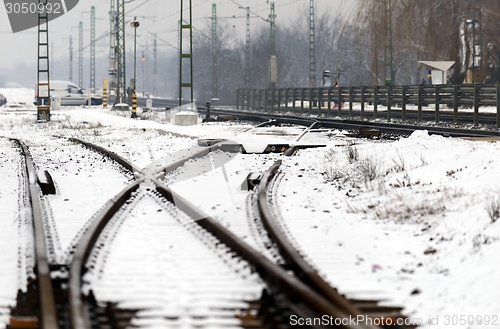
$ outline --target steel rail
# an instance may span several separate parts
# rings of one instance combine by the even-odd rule
[[[149,174],[152,177],[156,177],[161,174],[167,172],[172,171],[183,165],[190,160],[203,157],[208,155],[212,152],[219,151],[228,151],[232,153],[236,153],[240,151],[240,145],[238,144],[227,143],[225,139],[213,145],[206,147],[188,156],[167,165],[164,165],[158,168],[154,168],[153,172]],[[98,145],[77,138],[67,137],[68,140],[79,143],[97,152],[110,158],[125,168],[125,169],[134,174],[135,178],[140,178],[145,175],[145,171],[149,166],[141,169],[119,155]],[[66,138],[65,136],[60,138]]]
[[[321,126],[321,125],[318,121],[314,121],[311,125],[304,129],[304,131],[295,139],[295,143],[291,144],[287,150],[284,153],[285,156],[290,156],[294,154],[297,149],[296,147],[296,143],[298,142],[307,134],[313,129],[315,129],[316,126]]]
[[[103,208],[92,222],[90,226],[78,242],[70,267],[69,276],[68,299],[70,324],[72,329],[90,329],[91,325],[89,322],[89,318],[85,311],[81,293],[82,277],[85,271],[85,264],[100,234],[112,217],[125,203],[129,199],[133,192],[137,190],[141,184],[145,179],[143,178],[135,181],[124,189],[116,196],[107,202]]]
[[[265,172],[258,186],[258,195],[257,199],[259,212],[264,226],[274,242],[276,243],[281,255],[290,269],[294,272],[296,276],[300,278],[317,292],[327,299],[334,303],[344,312],[349,315],[357,316],[363,313],[343,297],[325,281],[318,274],[290,242],[287,237],[277,224],[272,213],[271,206],[268,201],[268,184],[271,182],[282,163],[279,159]]]
[[[72,329],[90,329],[89,317],[86,313],[81,291],[82,281],[82,277],[85,272],[85,265],[100,234],[116,212],[120,209],[143,182],[148,181],[150,177],[140,177],[124,189],[116,196],[107,202],[92,222],[84,234],[79,240],[70,265],[68,289],[69,318],[70,324]],[[68,139],[79,143],[104,155],[109,157],[131,172],[137,177],[143,173],[140,169],[127,160],[109,150],[89,142],[74,138],[68,138]],[[211,152],[228,147],[220,143],[210,147],[206,148],[190,156],[163,167],[155,172],[156,175],[173,170],[181,166],[190,159],[202,157],[207,155]]]
[[[211,146],[206,147],[201,150],[194,153],[187,157],[185,157],[170,164],[164,166],[155,170],[153,174],[153,178],[157,178],[160,174],[172,171],[180,167],[190,160],[200,158],[208,155],[213,152],[222,151],[232,153],[239,153],[241,146],[238,144],[224,143],[228,141],[224,140]]]
[[[349,314],[336,305],[332,304],[329,300],[319,293],[315,291],[306,284],[300,278],[290,274],[280,266],[272,262],[260,253],[256,251],[216,221],[202,212],[187,200],[171,191],[171,189],[158,180],[153,179],[158,192],[189,216],[195,219],[195,223],[213,235],[244,259],[254,266],[261,277],[275,293],[281,293],[287,295],[292,308],[299,313],[307,316],[320,317],[324,315],[342,319],[349,318]],[[339,327],[352,329],[356,328],[360,329],[379,328],[371,326],[363,325],[352,326],[348,324],[339,326]]]
[[[34,163],[30,155],[28,147],[19,139],[10,139],[17,143],[21,149],[21,152],[25,159],[25,170],[27,175],[25,181],[27,194],[26,195],[31,205],[31,214],[34,231],[36,266],[36,272],[39,294],[41,324],[41,328],[46,329],[58,329],[58,324],[54,293],[50,272],[47,247],[42,212],[41,208],[40,191],[37,185],[38,179]]]
[[[383,133],[392,134],[409,135],[415,131],[420,130],[427,130],[429,134],[439,135],[449,137],[483,137],[500,136],[500,131],[488,130],[466,129],[431,126],[408,125],[402,124],[364,121],[360,120],[339,119],[315,118],[314,121],[317,121],[322,127],[329,128],[351,130],[356,130],[361,126],[368,126],[379,130]],[[231,114],[235,117],[243,120],[258,121],[274,119],[279,123],[287,123],[301,125],[306,125],[314,120],[310,118],[277,114],[247,112],[221,109],[211,109],[211,113]]]
[[[82,278],[87,260],[101,232],[112,217],[125,203],[142,182],[153,182],[157,191],[178,208],[193,218],[195,223],[216,237],[233,251],[252,265],[274,293],[287,296],[290,308],[303,317],[320,317],[324,315],[344,319],[355,313],[350,313],[335,305],[329,300],[303,282],[300,278],[290,274],[284,269],[253,249],[228,230],[211,218],[207,216],[181,196],[175,194],[162,182],[158,179],[162,173],[174,170],[191,159],[205,156],[214,151],[225,149],[235,153],[234,144],[225,145],[221,142],[161,168],[153,174],[135,181],[105,205],[78,243],[70,268],[69,283],[69,306],[70,320],[72,329],[89,329],[90,325],[83,303],[81,290]],[[358,328],[367,329],[376,327],[363,325],[355,326],[347,325],[342,327],[351,329]],[[105,154],[110,152],[99,146],[98,151]],[[86,147],[94,148],[94,144],[85,142]],[[128,168],[133,168],[129,164]]]
[[[406,318],[398,312],[403,308],[393,307],[378,306],[376,301],[363,301],[353,302],[340,295],[337,290],[328,284],[304,258],[296,248],[291,243],[276,221],[271,208],[268,197],[268,189],[269,185],[275,177],[283,161],[278,160],[264,173],[258,186],[257,201],[259,212],[264,226],[271,238],[276,244],[279,250],[281,256],[285,261],[287,268],[291,269],[297,277],[298,277],[315,291],[351,317],[356,318],[363,316],[369,317],[371,313],[376,317],[383,315],[388,318]],[[398,314],[383,314],[386,312],[394,312],[395,310]],[[373,326],[369,328],[380,328],[377,326]]]
[[[70,267],[68,285],[68,295],[69,317],[70,324],[72,329],[87,329],[91,328],[88,314],[86,314],[81,291],[82,283],[82,277],[85,272],[85,264],[100,234],[116,212],[121,208],[130,197],[132,193],[138,189],[141,183],[146,179],[137,177],[142,173],[141,169],[117,154],[100,146],[77,138],[69,137],[68,140],[81,144],[88,148],[108,157],[122,166],[136,177],[136,180],[133,182],[112,199],[108,201],[95,218],[77,244]]]
[[[134,165],[129,161],[117,154],[100,146],[80,139],[72,137],[67,137],[67,139],[74,142],[79,143],[102,154],[107,156],[122,166],[127,170],[134,174],[141,172],[141,169]]]

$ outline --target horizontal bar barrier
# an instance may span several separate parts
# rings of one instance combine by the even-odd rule
[[[498,96],[500,89],[500,85],[449,85],[413,86],[359,86],[319,88],[248,89],[237,89],[237,110],[243,110],[255,112],[269,112],[319,116],[347,116],[347,111],[350,117],[354,115],[354,104],[360,104],[361,109],[356,108],[356,116],[369,118],[371,110],[373,118],[377,118],[379,110],[385,110],[379,106],[387,108],[387,114],[383,113],[389,122],[395,117],[392,112],[400,107],[403,111],[401,118],[406,121],[408,106],[417,106],[417,121],[421,121],[425,118],[422,113],[433,114],[436,122],[441,122],[441,110],[448,106],[448,112],[453,111],[453,122],[458,123],[458,112],[460,107],[466,107],[474,110],[474,127],[479,124],[480,107],[488,106],[496,107],[496,127],[500,129],[500,100]],[[373,107],[366,108],[366,102]]]

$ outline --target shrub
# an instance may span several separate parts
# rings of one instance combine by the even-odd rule
[[[359,152],[353,142],[349,142],[345,149],[345,150],[347,157],[348,160],[351,164],[359,160]]]
[[[378,177],[381,176],[381,165],[382,163],[380,159],[374,155],[367,155],[362,158],[359,162],[359,169],[362,176],[365,182],[370,181],[372,181]]]
[[[488,198],[486,206],[486,210],[491,220],[491,223],[495,223],[500,217],[500,197],[496,193]]]

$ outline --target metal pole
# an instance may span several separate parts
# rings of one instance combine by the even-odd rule
[[[37,76],[37,90],[36,94],[37,100],[37,121],[50,121],[50,109],[51,105],[50,86],[50,78],[49,69],[50,67],[48,43],[49,41],[48,16],[47,12],[38,12],[38,41]],[[38,0],[38,5],[47,6],[47,0]],[[47,322],[43,319],[42,327],[46,327]]]
[[[190,94],[189,101],[192,105],[193,102],[193,43],[192,41],[193,37],[192,28],[193,30],[192,19],[192,0],[181,0],[179,31],[179,106],[182,106],[182,92],[184,88],[189,90]],[[188,8],[189,14],[189,20],[185,19],[184,7],[185,3],[190,7]],[[190,72],[184,72],[184,67],[183,60],[189,61],[188,68]],[[184,48],[183,36],[187,33],[188,43],[186,46],[187,52]],[[185,76],[189,76],[189,82],[184,81]]]
[[[245,50],[245,65],[244,80],[244,84],[247,89],[251,88],[250,77],[251,73],[250,66],[250,7],[238,7],[241,9],[245,9],[246,11],[246,29]]]
[[[109,61],[109,69],[108,73],[109,77],[109,94],[115,96],[115,102],[117,97],[116,86],[116,75],[117,71],[116,62],[117,54],[116,39],[117,27],[116,23],[115,0],[110,0],[110,38]]]
[[[117,71],[115,104],[122,103],[126,101],[126,71],[125,34],[125,4],[124,0],[117,0],[116,23],[116,55],[117,53],[116,59]]]
[[[91,28],[90,32],[91,36],[90,49],[90,87],[93,92],[95,89],[95,72],[96,70],[95,65],[96,67],[95,60],[95,8],[93,5],[91,8]]]
[[[158,83],[157,74],[157,41],[156,32],[154,35],[154,84],[153,97],[156,98],[157,96],[157,81]]]
[[[136,105],[136,47],[137,41],[136,43],[137,33],[136,35],[137,28],[141,24],[137,21],[135,16],[134,19],[131,23],[131,25],[134,29],[134,74],[132,90],[132,111],[131,118],[137,118]]]
[[[497,108],[496,117],[496,121],[497,129],[500,128],[500,86],[498,83],[496,86],[496,102]]]
[[[213,4],[212,7],[212,98],[218,98],[218,50],[217,29],[217,23],[216,4]]]
[[[480,102],[479,95],[479,86],[478,84],[474,84],[474,127],[477,127],[479,124],[479,100]]]
[[[405,121],[406,121],[406,117],[407,103],[407,95],[406,97],[407,90],[407,86],[402,86],[402,120]]]
[[[108,92],[107,88],[108,88],[107,78],[103,78],[102,85],[103,87],[102,92],[102,97],[103,101],[102,105],[104,109],[106,109],[108,104]]]
[[[132,87],[135,94],[136,86],[136,29],[134,26],[134,83]],[[136,17],[134,17],[134,22],[136,19]]]
[[[386,97],[387,103],[387,121],[389,122],[391,121],[392,103],[392,85],[387,85],[387,99]]]
[[[73,71],[73,48],[72,41],[72,37],[70,34],[69,41],[69,45],[70,43],[69,50],[69,81],[72,81]]]
[[[309,86],[312,87],[316,87],[316,76],[315,47],[315,37],[314,14],[314,0],[310,0],[310,32],[309,41],[310,45],[309,54]]]
[[[83,24],[80,20],[79,25],[79,87],[82,88],[83,86]]]
[[[145,54],[143,50],[142,61],[142,96],[145,97]]]
[[[439,107],[440,105],[440,85],[435,85],[435,123],[439,123],[440,119]]]
[[[275,24],[275,20],[276,16],[275,11],[275,1],[271,0],[270,5],[270,13],[269,17],[270,29],[270,51],[269,68],[270,78],[269,76],[270,88],[272,89],[276,88],[277,84],[277,61],[276,52],[275,31],[276,33]]]

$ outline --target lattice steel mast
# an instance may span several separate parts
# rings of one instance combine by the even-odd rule
[[[276,19],[275,10],[275,1],[271,0],[270,5],[270,13],[269,17],[270,29],[270,58],[269,62],[270,84],[270,88],[276,88],[277,80],[277,62],[276,53],[275,30],[275,17]]]
[[[154,73],[154,80],[153,97],[157,98],[157,86],[158,80],[157,75],[158,77],[157,64],[157,37],[155,33],[154,35],[154,69],[153,67]]]
[[[150,68],[148,56],[149,56],[149,43],[147,40],[146,43],[145,52],[143,52],[143,62],[144,66],[143,69],[145,69],[145,76],[142,78],[145,79],[145,85],[143,91],[143,97],[145,94],[145,90],[150,90],[149,76],[150,74]]]
[[[69,41],[69,81],[72,81],[73,75],[73,42],[72,37],[70,34]]]
[[[116,38],[117,28],[116,21],[115,0],[110,0],[110,13],[109,11],[110,19],[110,42],[109,57],[108,86],[110,95],[116,96],[116,76],[117,72],[116,61],[116,55],[117,50],[116,45]]]
[[[79,87],[82,88],[83,86],[83,24],[80,20],[79,25]]]
[[[37,90],[36,94],[37,98],[37,120],[42,121],[50,121],[50,108],[51,104],[50,89],[49,56],[49,43],[48,39],[49,35],[48,28],[48,15],[45,9],[42,13],[38,12],[38,47],[37,70]],[[41,5],[45,8],[47,4],[47,0],[38,0],[38,9]]]
[[[91,38],[90,43],[90,87],[92,91],[95,90],[95,7],[91,5],[91,23],[90,34]]]
[[[250,37],[250,7],[245,7],[246,11],[246,29],[245,50],[245,78],[244,76],[245,88],[248,88],[247,89],[251,88],[251,72],[250,68],[251,58]]]
[[[116,44],[117,74],[115,104],[120,103],[124,103],[126,100],[126,78],[125,45],[125,0],[117,0],[116,25]]]
[[[183,105],[182,104],[183,94],[183,89],[188,89],[190,93],[190,102],[193,103],[193,79],[192,34],[192,0],[181,0],[180,16],[180,20],[179,55],[180,53],[179,60],[180,60],[179,67],[179,106]],[[189,16],[189,20],[186,20],[184,14],[184,1],[188,6]],[[183,49],[184,44],[183,40],[185,33],[187,34],[188,42],[186,46],[187,49]],[[188,66],[189,72],[184,72],[184,60],[188,60]],[[187,75],[188,78],[189,76],[189,80],[185,80]]]
[[[310,46],[309,53],[309,86],[314,88],[316,85],[316,69],[315,46],[315,39],[314,8],[314,0],[310,0],[310,33],[309,42]]]
[[[394,81],[393,58],[392,28],[392,0],[385,0],[385,8],[384,12],[385,12],[384,18],[385,24],[385,48],[384,52],[385,70],[385,86],[393,85]]]
[[[216,4],[212,4],[212,98],[218,98],[218,48],[217,27],[217,23]]]

